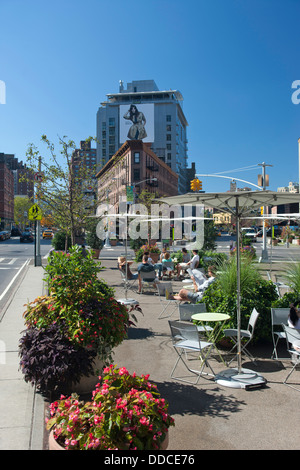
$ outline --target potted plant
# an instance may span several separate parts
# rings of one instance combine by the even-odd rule
[[[97,232],[97,225],[99,221],[98,219],[90,218],[87,224],[86,241],[87,245],[93,250],[93,257],[96,259],[100,258],[99,257],[100,252],[103,246],[103,240],[98,237]]]
[[[23,337],[21,338],[19,348],[20,366],[26,382],[36,385],[38,391],[44,394],[50,394],[56,389],[67,390],[71,383],[76,384],[79,382],[82,376],[89,376],[93,374],[93,361],[96,355],[95,351],[78,346],[69,341],[60,330],[58,325],[55,323],[46,328],[41,328],[31,327],[27,329]]]
[[[149,375],[137,376],[134,372],[131,376],[126,368],[111,365],[103,370],[104,377],[99,377],[100,380],[92,394],[92,400],[88,402],[79,401],[76,393],[69,397],[62,396],[60,400],[50,404],[50,418],[47,422],[47,429],[51,430],[49,438],[49,450],[56,450],[153,450],[166,449],[168,440],[168,428],[174,425],[174,419],[168,414],[168,404],[165,399],[161,398],[156,385],[149,381]]]
[[[59,252],[54,252],[49,263],[46,267],[49,295],[40,297],[28,304],[24,316],[27,328],[46,329],[55,324],[61,333],[73,346],[77,350],[83,348],[94,353],[89,356],[93,367],[93,374],[90,378],[82,372],[82,379],[79,383],[77,390],[81,392],[90,391],[97,382],[97,378],[105,363],[111,362],[113,349],[126,338],[129,324],[129,313],[126,306],[119,303],[114,297],[114,291],[102,280],[97,276],[101,268],[92,259],[90,255],[84,258],[74,246],[69,253]],[[40,335],[36,335],[38,341]],[[49,343],[52,344],[55,349],[55,343]],[[51,357],[50,352],[47,357]]]
[[[142,245],[136,254],[136,261],[141,261],[142,259],[142,257],[145,252],[149,252],[152,259],[155,264],[158,260],[161,252],[159,248],[156,244],[152,245],[146,244],[144,245]]]

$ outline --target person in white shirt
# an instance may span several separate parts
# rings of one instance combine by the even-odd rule
[[[190,260],[191,259],[189,253],[188,253],[186,248],[182,248],[182,262],[180,263],[176,266],[177,270],[177,275],[179,278],[180,272],[185,270],[189,267],[188,263]]]
[[[296,308],[298,306],[299,302],[295,302],[295,303],[290,305],[290,313],[288,319],[288,326],[295,329],[300,330],[300,309]],[[293,348],[298,351],[300,351],[300,345],[298,344],[293,344]]]
[[[194,292],[186,289],[181,289],[177,295],[171,296],[169,294],[168,298],[180,301],[186,301],[195,303],[201,300],[205,291],[211,283],[215,281],[214,267],[208,267],[208,277],[205,277],[200,271],[194,270],[191,278],[193,282],[194,286]]]

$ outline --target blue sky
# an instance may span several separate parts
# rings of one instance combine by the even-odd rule
[[[96,136],[96,111],[108,93],[117,92],[120,78],[126,84],[133,80],[154,79],[160,89],[179,89],[184,97],[183,107],[188,123],[188,163],[195,161],[197,173],[207,174],[220,173],[256,183],[261,168],[239,171],[232,171],[265,162],[272,165],[268,170],[271,190],[299,181],[298,139],[300,135],[300,105],[292,104],[292,83],[300,78],[299,44],[300,40],[300,2],[296,0],[138,0],[65,0],[46,2],[38,0],[0,0],[1,34],[0,39],[0,78],[6,85],[6,104],[0,104],[0,152],[11,153],[24,162],[27,145],[32,142],[41,148],[40,137],[45,134],[56,143],[58,136],[66,135],[77,142],[91,135]],[[229,179],[202,177],[204,191],[224,191],[229,189]]]

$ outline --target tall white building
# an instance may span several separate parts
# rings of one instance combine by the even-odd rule
[[[187,121],[183,111],[183,96],[178,90],[159,90],[154,80],[141,80],[128,83],[126,90],[122,81],[119,82],[119,92],[106,94],[107,100],[101,103],[97,113],[97,161],[99,170],[114,155],[126,140],[141,140],[145,143],[149,143],[153,152],[173,170],[178,176],[178,193],[182,194],[189,191],[190,174],[187,167]]]

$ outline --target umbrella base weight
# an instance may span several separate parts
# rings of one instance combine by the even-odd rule
[[[259,374],[251,370],[242,368],[240,371],[236,368],[231,368],[218,373],[215,377],[215,382],[223,386],[231,388],[242,389],[248,390],[261,388],[265,386],[267,382],[265,378]]]

